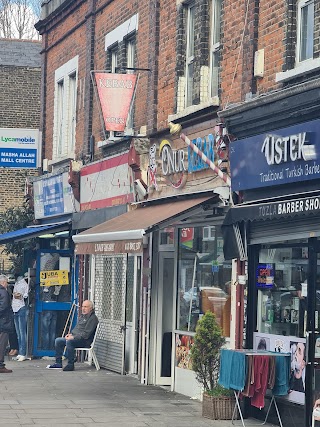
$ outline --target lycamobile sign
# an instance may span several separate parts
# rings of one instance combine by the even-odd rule
[[[29,137],[19,138],[14,138],[16,137],[10,138],[2,136],[1,136],[1,142],[10,143],[10,142],[19,143],[29,143],[33,144],[35,143],[35,139],[30,136]]]
[[[36,129],[16,129],[0,128],[0,167],[9,168],[37,168],[40,164],[40,154],[39,149],[41,141],[41,133]]]

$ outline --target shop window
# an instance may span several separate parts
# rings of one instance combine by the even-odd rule
[[[161,246],[165,245],[173,246],[174,242],[174,228],[172,227],[168,227],[160,231],[159,245]]]
[[[259,262],[256,269],[256,286],[258,294],[257,329],[259,333],[286,336],[304,337],[306,330],[307,300],[308,253],[308,247],[293,247],[289,248],[269,248],[261,249],[259,255]]]
[[[223,253],[223,240],[220,226],[213,227],[199,227],[189,228],[187,234],[184,229],[179,229],[178,286],[177,309],[177,329],[183,331],[195,331],[197,322],[207,310],[214,313],[226,337],[230,336],[231,283],[231,262],[224,260]],[[209,236],[208,231],[210,231],[210,238],[204,238],[204,236]]]

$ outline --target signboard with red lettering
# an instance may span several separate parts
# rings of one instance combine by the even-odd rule
[[[127,119],[134,92],[136,81],[136,75],[131,74],[94,73],[103,116],[106,130],[109,131],[116,131],[123,132],[126,126]]]

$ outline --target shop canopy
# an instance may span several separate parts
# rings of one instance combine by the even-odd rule
[[[307,197],[293,197],[289,199],[282,199],[275,201],[237,205],[229,209],[222,224],[222,228],[224,239],[224,253],[225,259],[231,259],[235,258],[246,259],[246,224],[250,222],[283,219],[285,220],[294,217],[300,217],[314,215],[320,215],[320,196],[318,192]]]
[[[105,222],[85,231],[73,236],[73,239],[76,244],[76,254],[115,253],[142,252],[143,236],[147,233],[166,226],[173,225],[180,221],[201,212],[203,216],[209,200],[216,196],[210,196],[173,201],[169,203],[149,205],[137,208]]]
[[[32,226],[13,231],[0,235],[0,244],[4,244],[8,242],[15,241],[15,242],[29,239],[40,236],[45,235],[49,233],[53,233],[68,230],[70,223],[68,222],[60,222],[60,223]]]

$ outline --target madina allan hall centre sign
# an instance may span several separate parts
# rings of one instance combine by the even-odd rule
[[[37,129],[0,128],[0,167],[9,168],[16,168],[20,169],[29,168],[37,168],[40,164],[40,152],[39,148],[41,143],[41,132]]]

